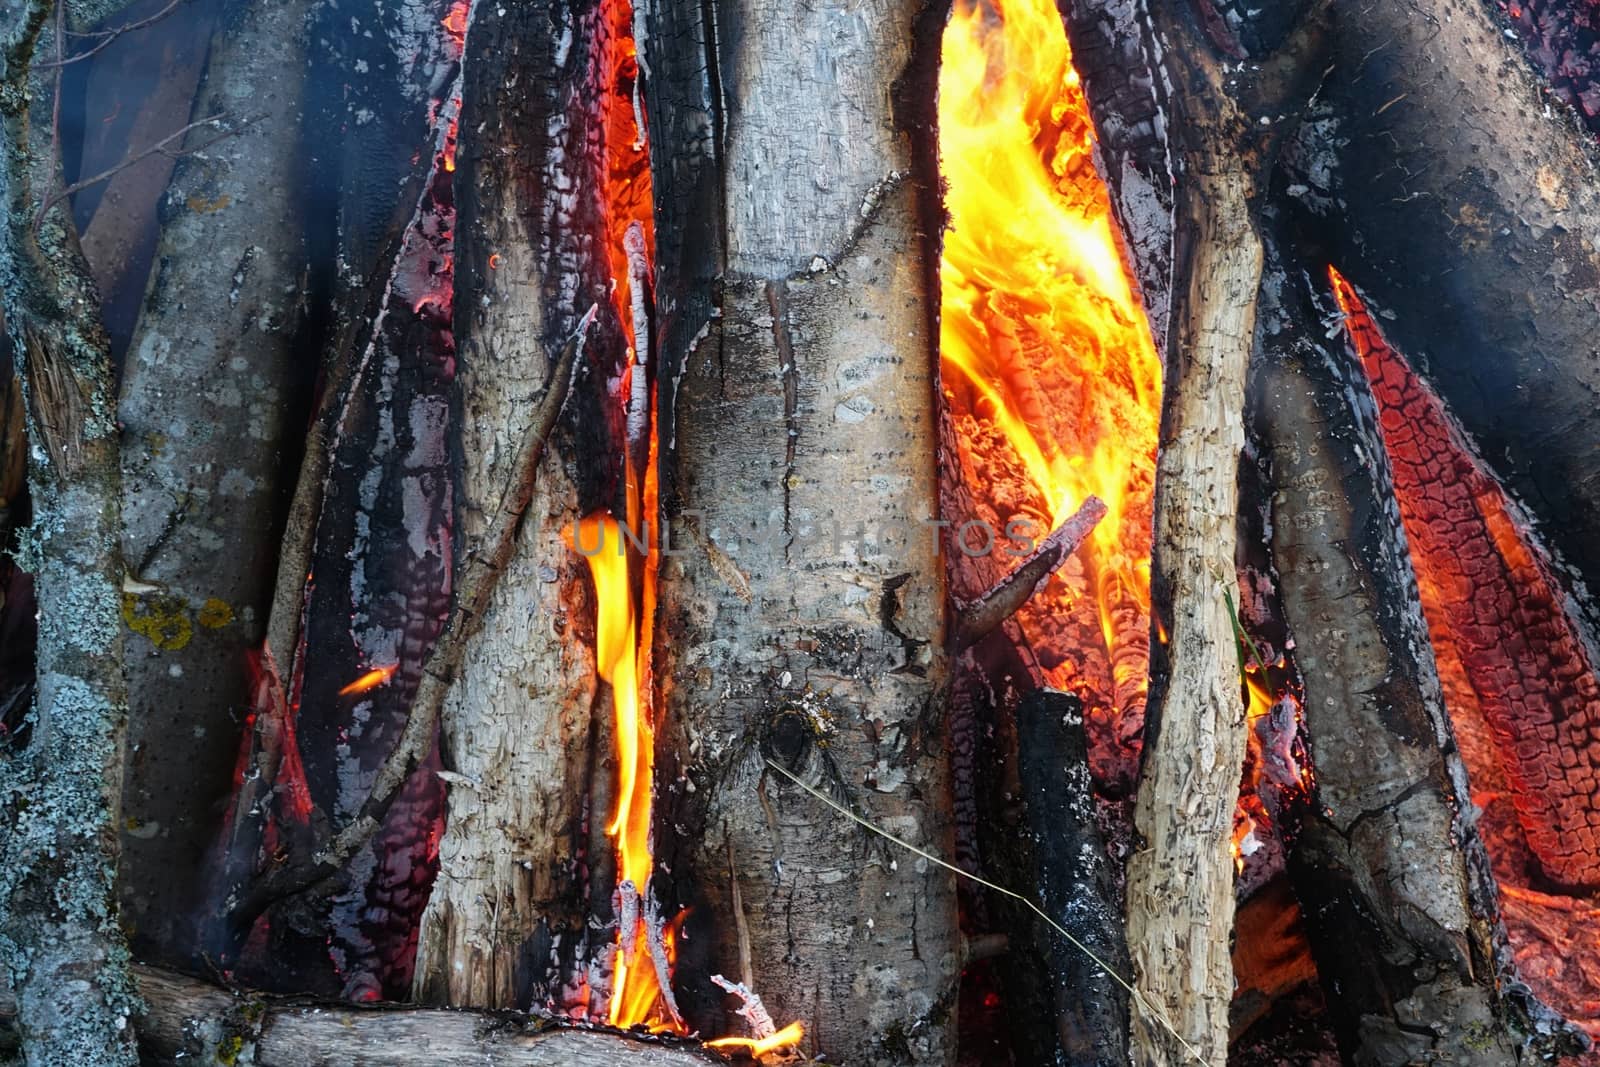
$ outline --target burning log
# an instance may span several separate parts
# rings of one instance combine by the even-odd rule
[[[452,784],[438,883],[423,919],[415,988],[423,1001],[497,1008],[530,1004],[587,1014],[581,977],[608,939],[589,928],[590,905],[598,898],[607,910],[614,885],[610,842],[599,832],[608,804],[586,808],[590,787],[610,780],[606,692],[597,690],[584,566],[562,538],[598,500],[599,482],[614,473],[599,460],[621,444],[605,380],[616,368],[596,358],[584,369],[501,581],[483,616],[483,630],[468,643],[458,683],[444,709],[441,741]],[[468,64],[462,107],[463,136],[457,172],[457,285],[484,296],[458,305],[465,542],[476,544],[495,509],[526,411],[526,393],[563,373],[544,354],[573,329],[572,294],[605,308],[592,330],[588,351],[605,355],[625,348],[622,328],[607,293],[611,279],[607,158],[619,148],[606,120],[615,104],[611,83],[623,43],[613,36],[614,5],[597,3],[569,9],[551,5],[479,6],[467,31],[475,61]]]
[[[188,961],[197,949],[191,916],[206,905],[195,892],[216,831],[210,806],[194,800],[224,796],[239,734],[224,725],[251,702],[241,658],[264,635],[286,431],[304,380],[295,355],[305,342],[302,302],[285,285],[305,273],[296,153],[303,107],[304,25],[308,4],[254,6],[213,42],[198,114],[221,114],[251,97],[251,123],[198,158],[182,159],[170,189],[150,290],[142,304],[122,378],[124,548],[130,580],[122,611],[131,630],[124,658],[132,692],[122,892],[140,949],[151,958]],[[216,137],[206,129],[189,135],[195,143]]]
[[[1335,20],[1336,63],[1324,94],[1329,109],[1308,129],[1294,182],[1302,205],[1319,214],[1338,207],[1338,216],[1317,226],[1334,262],[1396,316],[1388,329],[1398,348],[1417,364],[1473,439],[1493,472],[1538,518],[1553,550],[1592,590],[1600,588],[1600,456],[1593,400],[1600,387],[1595,325],[1600,296],[1600,183],[1594,141],[1558,104],[1540,103],[1543,88],[1487,4],[1430,0],[1411,7],[1364,6],[1359,16]]]
[[[930,519],[937,502],[934,457],[935,344],[927,288],[932,254],[918,231],[919,189],[910,140],[885,91],[910,65],[915,4],[881,1],[842,21],[819,9],[770,10],[759,4],[719,4],[714,29],[678,5],[644,5],[642,53],[658,101],[689,101],[651,126],[661,245],[656,296],[662,307],[661,500],[675,538],[692,549],[662,561],[657,678],[663,679],[662,817],[656,821],[657,880],[692,910],[678,943],[679,1000],[690,1023],[718,1033],[733,1029],[711,974],[741,974],[730,877],[737,882],[755,983],[774,1019],[805,1019],[811,1049],[848,1062],[949,1062],[956,956],[953,880],[923,863],[892,855],[765,769],[768,757],[934,853],[947,853],[946,771],[935,727],[945,672],[942,573]],[[726,261],[717,315],[712,303],[720,249]],[[736,68],[737,87],[707,80]]]
[[[1460,815],[1467,784],[1443,704],[1373,412],[1352,407],[1348,397],[1361,391],[1359,368],[1317,342],[1316,315],[1303,275],[1283,274],[1282,279],[1252,380],[1252,423],[1270,458],[1273,480],[1272,551],[1305,685],[1304,713],[1315,747],[1317,802],[1305,815],[1289,863],[1324,987],[1334,991],[1327,1004],[1344,1056],[1362,1062],[1399,1065],[1433,1057],[1464,1063],[1505,1063],[1513,1058],[1507,1016],[1516,1009],[1501,996],[1493,939],[1497,911],[1476,832]]]

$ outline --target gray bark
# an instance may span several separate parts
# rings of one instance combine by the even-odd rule
[[[155,266],[126,361],[118,416],[124,426],[124,550],[138,584],[125,602],[130,713],[123,896],[138,942],[161,958],[180,958],[188,951],[201,867],[215,836],[214,807],[226,795],[249,697],[243,654],[263,638],[278,528],[286,430],[298,380],[305,260],[297,147],[303,103],[306,2],[267,0],[252,4],[217,36],[195,115],[228,114],[238,134],[180,162],[166,198]],[[192,144],[212,140],[216,132],[206,127],[191,134]]]
[[[707,1032],[733,1029],[707,976],[749,977],[779,1024],[804,1019],[808,1050],[855,1064],[949,1062],[957,959],[951,878],[915,857],[890,853],[763,766],[770,757],[918,845],[948,855],[947,779],[939,721],[946,673],[942,566],[927,520],[936,504],[935,344],[928,286],[932,252],[920,237],[911,138],[896,127],[887,90],[908,69],[915,5],[887,0],[852,10],[780,8],[764,2],[716,4],[697,19],[648,4],[644,53],[658,99],[690,102],[683,115],[652,125],[659,231],[665,236],[658,268],[665,332],[662,366],[662,497],[680,555],[662,560],[657,676],[665,682],[656,849],[682,902],[694,904],[678,962],[679,1005]],[[708,313],[703,280],[723,269],[719,315]]]
[[[119,469],[110,361],[93,288],[68,214],[60,204],[35,228],[35,217],[59,171],[50,132],[52,96],[48,74],[29,83],[29,57],[49,6],[37,2],[14,12],[0,39],[5,78],[0,171],[5,218],[0,255],[3,265],[5,314],[27,393],[30,486],[34,519],[20,546],[20,563],[33,575],[40,608],[36,696],[26,746],[0,755],[0,963],[15,986],[24,1060],[32,1067],[133,1065],[133,992],[114,890],[126,706],[119,607],[123,575],[119,535]]]
[[[393,1007],[357,1007],[302,998],[231,993],[192,978],[146,966],[135,967],[143,1008],[139,1016],[141,1063],[149,1067],[411,1067],[423,1059],[440,1067],[475,1067],[487,1063],[512,1067],[588,1067],[600,1063],[622,1067],[693,1067],[726,1062],[686,1041],[604,1031],[560,1028],[545,1018],[510,1012],[465,1012]],[[15,1017],[15,1004],[0,984],[0,1052],[13,1035],[6,1023]]]

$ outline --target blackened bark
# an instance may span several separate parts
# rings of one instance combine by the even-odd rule
[[[1275,264],[1263,311],[1262,344],[1252,370],[1251,422],[1271,463],[1274,485],[1271,548],[1306,690],[1303,711],[1313,746],[1317,791],[1290,855],[1290,870],[1343,1056],[1354,1062],[1397,1066],[1410,1063],[1503,1064],[1515,1062],[1517,1042],[1533,1030],[1537,1006],[1501,995],[1504,955],[1495,942],[1498,908],[1481,841],[1461,811],[1468,804],[1465,774],[1443,700],[1374,408],[1362,369],[1350,353],[1323,345],[1317,324],[1328,308],[1317,306],[1306,274]]]
[[[97,297],[64,203],[40,217],[41,206],[61,178],[52,132],[51,76],[30,70],[30,59],[51,5],[33,2],[11,9],[0,35],[4,82],[0,99],[0,202],[6,215],[0,241],[5,319],[26,391],[32,523],[21,544],[22,565],[34,575],[40,612],[36,662],[38,683],[26,747],[0,751],[0,963],[16,989],[22,1052],[28,1067],[58,1067],[88,1063],[130,1067],[135,1063],[132,1018],[135,1002],[115,892],[126,713],[119,608],[124,566],[120,550],[120,476],[109,346],[99,318]],[[46,40],[62,29],[60,16]]]
[[[1595,142],[1560,105],[1547,101],[1536,76],[1491,13],[1492,5],[1473,0],[1420,0],[1416,3],[1342,5],[1335,24],[1337,60],[1323,94],[1330,108],[1297,191],[1304,201],[1330,211],[1325,235],[1340,270],[1396,314],[1385,327],[1394,342],[1437,388],[1500,478],[1540,520],[1550,543],[1591,590],[1600,589],[1600,424],[1593,417],[1600,393],[1600,187]],[[1317,166],[1318,158],[1337,160],[1332,173]]]
[[[1045,954],[1058,1050],[1054,1063],[1077,1065],[1120,1065],[1128,1063],[1129,997],[1115,977],[1127,974],[1127,949],[1121,924],[1120,905],[1111,859],[1099,829],[1089,767],[1081,701],[1067,694],[1039,691],[1022,700],[1016,713],[1020,784],[1035,864],[1034,879],[1042,908],[1082,944],[1074,946],[1035,917],[1034,943]]]
[[[591,897],[608,904],[614,884],[609,841],[597,831],[607,813],[588,809],[592,777],[611,781],[609,706],[595,680],[594,611],[585,565],[564,540],[587,509],[615,502],[600,494],[616,483],[621,428],[609,386],[627,347],[609,293],[605,108],[617,48],[605,3],[535,3],[476,9],[468,31],[457,189],[457,286],[470,296],[455,307],[462,469],[460,546],[474,554],[498,506],[532,396],[549,383],[551,359],[592,302],[601,312],[586,336],[574,395],[544,463],[515,554],[468,654],[441,723],[442,761],[452,780],[439,879],[424,917],[415,988],[423,1001],[490,1007],[538,1005],[578,1014],[600,1006],[572,1000],[593,957],[615,936],[610,929],[589,928]]]

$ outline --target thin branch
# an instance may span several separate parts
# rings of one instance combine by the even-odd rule
[[[484,538],[484,548],[468,561],[453,612],[436,646],[428,658],[401,737],[376,774],[371,791],[356,815],[308,858],[271,871],[246,890],[223,903],[233,930],[246,929],[271,903],[301,891],[336,873],[379,828],[402,784],[428,752],[446,698],[471,637],[477,632],[496,586],[513,553],[524,513],[532,499],[540,459],[569,393],[587,331],[599,311],[592,305],[552,368],[549,386],[526,431],[493,527]]]
[[[1128,980],[1027,896],[971,873],[895,835],[841,804],[815,788],[775,761],[769,759],[765,762],[772,769],[838,814],[872,833],[949,872],[1016,901],[1034,913],[1069,943],[1078,949],[1125,991],[1154,1019],[1203,1067],[1212,1067],[1198,1049],[1183,1037],[1168,1021],[1159,1006],[1143,997]]]
[[[240,123],[239,127],[227,130],[202,144],[170,152],[168,146],[199,127],[217,124],[226,118],[226,114],[218,114],[189,124],[138,152],[130,155],[103,172],[54,191],[44,199],[34,219],[33,232],[38,233],[45,217],[54,206],[66,198],[111,178],[120,172],[153,155],[161,154],[176,158],[197,154],[230,137],[237,135],[249,121]],[[57,103],[58,110],[60,95],[58,90]]]
[[[1089,496],[1076,512],[1047,537],[1029,558],[978,599],[958,606],[955,636],[957,650],[970,647],[998,627],[1018,611],[1066,561],[1090,534],[1107,512],[1107,507],[1098,497]]]
[[[81,37],[99,36],[103,39],[88,50],[63,58],[61,54],[61,41],[64,34],[58,22],[57,55],[53,61],[36,64],[36,69],[56,69],[88,59],[108,47],[122,35],[148,27],[170,15],[185,0],[171,0],[168,4],[157,13],[137,22],[111,30],[74,34]]]

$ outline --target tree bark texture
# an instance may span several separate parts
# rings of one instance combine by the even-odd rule
[[[658,262],[664,317],[682,316],[663,344],[662,500],[680,554],[661,561],[658,678],[664,679],[657,855],[670,870],[676,896],[694,907],[679,944],[678,995],[692,1026],[728,1033],[729,1016],[708,975],[751,982],[778,1021],[805,1020],[808,1050],[855,1064],[950,1062],[957,955],[952,879],[923,860],[891,851],[764,767],[771,758],[899,836],[948,855],[947,781],[938,724],[946,666],[942,567],[928,519],[936,505],[935,338],[928,285],[933,252],[920,232],[911,136],[896,125],[888,89],[907,70],[916,6],[904,2],[782,11],[766,3],[726,2],[701,9],[700,21],[647,4],[643,50],[657,100],[689,100],[692,111],[652,128],[660,232],[682,235]],[[704,314],[705,297],[678,298],[721,268],[720,302]],[[704,192],[684,176],[716,181],[714,211],[702,211]]]
[[[118,416],[123,425],[124,547],[132,581],[123,602],[131,707],[122,893],[141,953],[179,960],[194,950],[191,916],[206,903],[196,894],[206,856],[216,839],[215,813],[232,788],[231,773],[250,696],[244,658],[264,637],[281,507],[285,454],[297,452],[291,414],[303,406],[294,387],[309,384],[303,282],[306,272],[297,148],[303,107],[306,2],[268,0],[251,5],[217,35],[195,114],[228,114],[237,134],[181,161],[164,203],[155,265],[124,368]],[[209,142],[217,131],[204,127],[190,134],[191,145]]]
[[[1235,592],[1234,564],[1238,461],[1243,442],[1242,405],[1262,262],[1260,242],[1251,228],[1244,175],[1190,171],[1180,192],[1179,226],[1191,226],[1177,277],[1186,279],[1186,289],[1175,298],[1158,465],[1152,603],[1170,606],[1166,643],[1152,647],[1151,710],[1134,825],[1144,844],[1129,860],[1127,878],[1128,942],[1139,992],[1204,1060],[1217,1065],[1227,1059],[1228,1005],[1233,985],[1228,939],[1219,933],[1232,927],[1234,895],[1230,829],[1246,738],[1238,655],[1228,605]],[[1133,1014],[1136,1063],[1190,1063],[1195,1055],[1136,1003]]]
[[[361,1008],[307,998],[233,993],[177,973],[141,965],[134,968],[144,1009],[138,1015],[140,1063],[152,1067],[412,1067],[421,1060],[444,1067],[467,1067],[490,1063],[512,1067],[590,1067],[599,1063],[621,1067],[689,1067],[727,1062],[686,1041],[610,1031],[564,1028],[543,1017],[510,1012],[464,1012],[386,1006]],[[0,1052],[14,1036],[5,1025],[15,1018],[15,1004],[0,985]]]
[[[1422,0],[1416,4],[1342,6],[1335,24],[1337,62],[1324,93],[1334,119],[1314,131],[1334,153],[1311,152],[1311,177],[1332,173],[1332,183],[1300,182],[1301,200],[1337,216],[1326,229],[1332,256],[1342,272],[1395,313],[1390,338],[1437,388],[1500,478],[1538,518],[1549,542],[1592,593],[1600,587],[1600,426],[1593,417],[1600,391],[1600,179],[1595,144],[1562,106],[1549,102],[1536,76],[1487,5],[1470,0]],[[1317,165],[1326,158],[1337,162],[1331,173]]]
[[[1461,813],[1467,797],[1465,774],[1444,704],[1384,452],[1363,372],[1346,353],[1325,348],[1310,325],[1320,319],[1303,276],[1276,267],[1281,284],[1264,289],[1262,349],[1252,371],[1252,424],[1269,458],[1274,486],[1271,548],[1305,686],[1303,712],[1314,746],[1317,793],[1290,854],[1290,869],[1318,965],[1341,1050],[1353,1062],[1396,1065],[1419,1062],[1497,1064],[1516,1062],[1493,938],[1498,910],[1481,843]]]
[[[20,547],[21,563],[34,577],[40,611],[36,657],[37,690],[26,738],[0,755],[0,965],[15,985],[24,1060],[31,1067],[60,1067],[88,1063],[117,1067],[136,1063],[131,1018],[135,1003],[115,892],[127,693],[122,675],[120,481],[111,364],[94,289],[64,203],[34,223],[60,172],[51,131],[53,97],[49,72],[30,72],[29,60],[49,8],[40,2],[13,10],[0,38],[5,77],[0,172],[6,217],[0,253],[6,321],[26,389],[32,522]]]
[[[565,989],[588,961],[590,883],[612,890],[609,841],[585,834],[586,817],[597,825],[607,814],[588,810],[591,777],[611,779],[608,710],[595,681],[593,606],[585,565],[564,540],[585,510],[611,501],[600,494],[610,470],[597,460],[618,446],[610,385],[625,344],[610,299],[605,222],[604,85],[611,48],[604,4],[529,4],[478,7],[469,28],[457,186],[457,286],[474,297],[456,306],[462,466],[460,542],[471,553],[499,503],[531,400],[545,387],[553,355],[592,301],[604,309],[586,344],[576,394],[545,458],[519,543],[445,708],[440,742],[451,785],[439,877],[424,917],[414,990],[423,1001],[499,1008],[538,1004],[572,1011]]]

